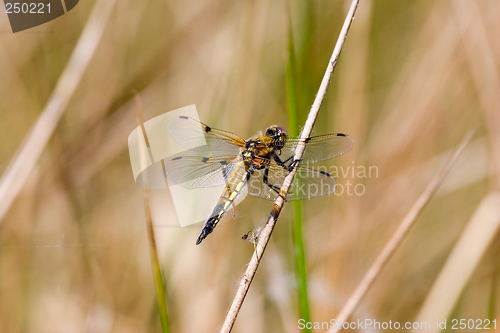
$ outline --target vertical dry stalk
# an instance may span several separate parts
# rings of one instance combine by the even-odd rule
[[[459,157],[475,133],[477,129],[469,130],[453,154],[441,170],[432,180],[424,191],[413,205],[402,221],[397,229],[380,253],[342,309],[337,317],[337,322],[344,322],[348,320],[356,309],[379,274],[400,244],[414,223],[416,219],[426,204],[430,199],[456,162]],[[342,331],[342,327],[328,330],[327,333],[336,333]]]
[[[458,302],[463,291],[480,262],[485,253],[494,241],[500,227],[500,192],[491,192],[483,198],[458,239],[435,281],[422,306],[415,322],[432,321],[436,319],[442,320],[448,318]],[[432,329],[425,332],[438,332],[442,330],[432,324]],[[416,328],[410,332],[417,333]]]
[[[242,304],[247,293],[277,220],[282,208],[290,185],[296,172],[296,168],[294,168],[285,178],[281,189],[280,194],[276,200],[265,225],[260,234],[259,239],[252,257],[247,267],[247,269],[241,281],[237,292],[225,319],[225,321],[220,332],[226,333],[231,331]],[[303,139],[298,145],[295,151],[294,160],[301,160],[305,147],[305,141],[310,135],[322,102],[324,99],[332,74],[334,70],[356,10],[359,0],[353,0],[351,4],[330,60],[323,78],[317,95],[311,108],[300,138]]]
[[[162,332],[170,332],[166,302],[166,291],[163,282],[163,275],[161,270],[157,248],[155,238],[152,219],[148,189],[144,188],[143,191],[143,197],[145,212],[149,248],[152,271],[154,281],[161,324],[162,328]],[[141,129],[152,162],[154,162],[152,157],[150,144],[144,125],[142,115],[142,105],[140,97],[136,94],[135,98],[136,102],[136,110],[137,122]]]
[[[0,180],[0,223],[9,209],[35,165],[60,120],[88,65],[93,56],[101,38],[115,0],[99,0],[94,6],[89,19],[65,69],[58,82],[54,91],[34,126],[32,127],[3,174]]]

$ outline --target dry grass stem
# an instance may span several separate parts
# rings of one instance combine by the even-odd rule
[[[0,179],[0,222],[6,214],[38,160],[61,118],[71,98],[83,76],[87,67],[95,52],[103,34],[104,28],[111,12],[115,0],[99,0],[94,6],[89,19],[65,69],[43,111],[27,135]]]
[[[276,200],[265,225],[260,234],[259,239],[252,257],[248,265],[224,322],[221,332],[230,332],[233,326],[242,304],[248,291],[270,237],[282,208],[290,185],[296,172],[296,168],[294,168],[285,178],[281,189],[280,194]],[[318,113],[327,91],[331,77],[336,65],[350,26],[357,8],[359,0],[353,0],[350,7],[326,70],[317,94],[309,113],[304,127],[299,138],[306,140],[310,135]],[[305,141],[299,143],[295,151],[294,160],[301,160],[305,147]]]
[[[462,140],[453,154],[445,165],[438,174],[434,177],[403,219],[395,232],[386,244],[369,269],[336,318],[338,322],[345,322],[350,318],[380,273],[401,243],[415,222],[418,216],[426,204],[430,199],[456,162],[475,133],[476,129],[469,131]],[[334,333],[342,331],[341,328],[327,330],[328,333]]]
[[[485,25],[485,21],[480,12],[478,4],[474,2],[461,1],[457,1],[453,7],[456,25],[458,26],[461,34],[467,46],[465,49],[467,62],[469,65],[470,71],[479,99],[483,111],[487,120],[486,125],[489,130],[489,138],[491,142],[492,152],[492,156],[496,169],[500,168],[500,149],[498,144],[500,137],[498,130],[500,127],[500,117],[499,115],[500,101],[497,94],[500,90],[499,67],[497,63],[498,55],[496,54],[488,35],[488,30]],[[496,184],[497,188],[500,188],[500,177],[497,177]]]
[[[143,191],[143,197],[146,221],[146,226],[148,237],[149,250],[152,272],[156,293],[162,329],[163,332],[170,332],[166,302],[166,294],[165,287],[163,283],[163,275],[161,270],[154,232],[148,189],[144,188]],[[154,162],[152,157],[150,143],[144,126],[142,114],[142,104],[139,95],[135,95],[137,122],[140,127],[146,143],[152,162]]]
[[[416,321],[421,322],[425,321],[431,322],[438,318],[443,319],[448,318],[466,285],[498,231],[500,227],[500,192],[494,192],[485,196],[477,208],[453,249],[432,287],[421,309]],[[438,332],[439,330],[433,324],[431,332]]]

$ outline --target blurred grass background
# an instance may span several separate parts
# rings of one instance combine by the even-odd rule
[[[288,40],[285,2],[256,1],[230,3],[205,1],[121,1],[116,4],[97,51],[48,146],[6,217],[0,223],[0,332],[143,332],[160,330],[149,257],[141,189],[134,184],[127,149],[127,136],[136,126],[133,89],[141,93],[144,121],[171,110],[195,103],[202,122],[249,137],[272,124],[287,125],[286,73]],[[413,321],[458,237],[486,193],[499,190],[500,142],[500,90],[499,79],[500,39],[500,1],[364,1],[359,8],[314,130],[315,135],[337,132],[347,133],[356,141],[353,151],[324,165],[378,167],[378,178],[338,177],[338,184],[364,184],[365,195],[334,195],[304,202],[303,207],[309,299],[312,319],[319,322],[333,319],[412,204],[470,127],[483,124],[474,140],[373,287],[354,317],[391,321]],[[167,286],[167,301],[172,332],[213,332],[221,324],[254,246],[241,240],[242,235],[265,221],[272,203],[248,197],[201,246],[194,246],[201,225],[177,228],[174,208],[167,191],[151,191],[153,221]],[[0,171],[4,170],[48,99],[78,39],[94,1],[81,1],[75,9],[50,23],[12,35],[5,12],[0,13],[0,139]],[[234,328],[234,332],[297,332],[298,313],[292,243],[292,206],[286,206]],[[302,124],[316,93],[347,10],[348,1],[290,2],[296,56],[298,123]],[[496,236],[462,293],[449,318],[499,319],[498,301],[500,240]]]

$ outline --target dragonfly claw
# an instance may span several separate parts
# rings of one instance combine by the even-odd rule
[[[287,169],[289,172],[293,170],[293,168],[299,164],[300,162],[300,160],[293,160],[289,165],[287,168]]]

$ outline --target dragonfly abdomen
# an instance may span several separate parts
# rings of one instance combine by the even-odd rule
[[[234,169],[231,174],[226,176],[227,183],[219,199],[210,216],[205,223],[200,235],[197,240],[196,245],[200,244],[215,228],[225,214],[230,208],[236,198],[241,192],[247,182],[248,172],[242,162],[241,164]]]

